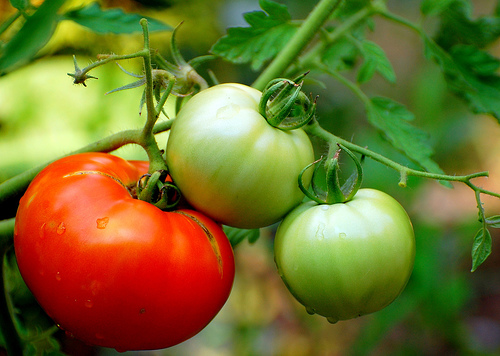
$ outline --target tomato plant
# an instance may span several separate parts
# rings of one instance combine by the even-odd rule
[[[90,344],[125,350],[165,348],[181,342],[193,336],[206,326],[221,309],[229,295],[234,278],[234,263],[232,249],[220,226],[198,212],[185,209],[165,212],[147,202],[136,199],[132,196],[136,183],[147,170],[148,162],[129,162],[112,155],[100,153],[88,153],[63,158],[45,168],[33,181],[22,198],[16,218],[14,245],[20,272],[30,290],[49,316],[67,333]]]
[[[242,228],[256,228],[266,226],[276,222],[295,206],[300,203],[304,196],[297,184],[297,177],[303,168],[314,160],[313,149],[308,137],[302,129],[283,131],[268,124],[258,110],[262,92],[242,84],[222,84],[202,91],[189,100],[181,109],[172,127],[167,144],[166,159],[172,178],[190,204],[213,219],[227,225]],[[310,178],[310,174],[304,177],[306,182]]]
[[[300,303],[304,305],[309,313],[316,313],[326,317],[332,322],[349,319],[377,311],[385,307],[397,298],[404,288],[412,272],[415,254],[415,244],[413,228],[407,213],[395,199],[383,192],[371,189],[360,189],[353,199],[345,203],[327,204],[319,204],[311,201],[301,205],[295,209],[283,220],[277,231],[274,244],[275,261],[280,275],[287,287]]]
[[[110,63],[143,64],[136,74],[119,67],[135,80],[111,86],[109,92],[145,87],[136,106],[144,120],[142,127],[101,135],[132,112],[123,98],[118,108],[108,102],[94,110],[78,91],[78,100],[54,100],[67,90],[53,91],[58,82],[41,67],[19,79],[14,86],[0,88],[0,96],[14,99],[0,111],[0,134],[6,137],[13,131],[26,138],[6,155],[2,150],[15,141],[1,140],[0,151],[10,162],[1,162],[0,179],[23,166],[18,162],[39,162],[34,150],[46,131],[82,130],[98,140],[75,148],[70,157],[15,173],[0,184],[0,255],[3,259],[0,284],[0,344],[9,355],[58,354],[71,336],[91,344],[124,350],[165,348],[192,337],[209,323],[228,298],[235,273],[232,248],[244,239],[253,244],[261,234],[274,241],[276,266],[288,288],[310,313],[318,313],[335,322],[380,310],[396,299],[409,279],[416,254],[412,225],[404,209],[395,200],[379,190],[361,189],[363,176],[373,174],[380,190],[386,190],[391,178],[370,166],[375,162],[396,172],[400,189],[412,184],[412,197],[429,196],[415,177],[435,180],[445,185],[462,184],[471,189],[480,227],[472,239],[471,270],[476,270],[492,253],[492,229],[500,228],[500,214],[490,215],[482,199],[500,198],[500,194],[475,182],[490,175],[487,171],[459,175],[442,170],[484,169],[480,166],[442,164],[461,146],[468,157],[496,155],[494,145],[480,152],[478,143],[464,142],[466,116],[460,110],[500,119],[500,63],[493,50],[500,37],[500,5],[484,17],[485,8],[473,10],[472,0],[421,1],[417,22],[414,3],[407,18],[400,13],[404,7],[385,0],[344,1],[340,0],[294,1],[255,0],[262,9],[244,14],[245,26],[233,28],[216,40],[201,22],[230,17],[239,2],[224,7],[197,0],[188,6],[204,16],[191,18],[177,7],[145,1],[138,4],[119,4],[128,11],[91,1],[82,7],[63,1],[11,1],[0,10],[0,81],[6,81],[19,68],[55,53],[72,71],[73,84],[95,83],[94,69]],[[201,54],[185,61],[176,45],[176,29],[154,18],[129,12],[134,9],[192,27],[197,46],[185,52]],[[11,280],[21,281],[20,273],[43,308],[66,333],[59,333],[37,306],[36,318],[29,313],[35,302],[30,294],[27,308]],[[428,283],[408,308],[430,303],[419,303],[448,277],[424,257],[426,243],[418,264],[440,278]],[[99,36],[103,34],[128,35],[142,29],[143,46],[133,53],[123,53],[123,42]],[[127,161],[110,155],[89,152],[112,152],[127,144],[138,145],[149,161]],[[251,322],[234,318],[237,332],[225,333],[245,340],[230,340],[238,355],[249,342]],[[163,57],[166,48],[152,48],[150,31],[171,31],[170,60]],[[340,185],[339,151],[346,151],[356,164],[356,171]],[[455,295],[456,283],[435,299],[459,305],[464,301]],[[79,24],[76,31],[90,31],[66,37],[66,31],[54,31],[62,21]],[[404,31],[392,31],[389,42],[378,24],[386,22]],[[449,333],[452,343],[463,338],[454,331],[470,329],[467,320]],[[323,341],[313,337],[304,354],[314,354]],[[80,69],[81,55],[94,54],[97,59]],[[69,117],[81,126],[58,125],[57,119]],[[65,141],[56,139],[55,152],[66,151]],[[447,308],[439,325],[446,325],[453,313]],[[413,54],[423,53],[434,69],[418,60]],[[170,130],[167,146],[156,135]],[[402,52],[413,41],[423,48]],[[61,102],[71,102],[69,114],[55,111],[66,108]],[[367,84],[377,77],[391,85]],[[71,58],[63,55],[71,50],[82,51]],[[44,113],[43,125],[31,118]],[[295,19],[289,8],[301,16],[310,11],[303,19]],[[267,227],[282,220],[277,232]],[[320,185],[313,175],[325,173]],[[105,43],[108,53],[95,53]],[[182,195],[187,208],[176,205]],[[432,140],[422,127],[434,130]],[[243,352],[261,354],[261,347]],[[206,56],[197,50],[211,47]],[[412,88],[410,97],[400,89]],[[406,59],[393,68],[392,61]],[[442,240],[436,232],[429,239]],[[36,98],[32,107],[24,102]],[[405,106],[416,108],[416,116]],[[448,115],[449,122],[437,122]]]

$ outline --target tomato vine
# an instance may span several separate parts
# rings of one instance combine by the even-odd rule
[[[461,175],[445,174],[431,158],[433,149],[417,137],[422,131],[408,123],[413,117],[404,106],[388,98],[371,97],[364,92],[361,86],[377,72],[390,82],[395,80],[395,74],[383,51],[374,43],[352,34],[357,27],[366,25],[372,17],[377,16],[410,29],[422,39],[426,57],[437,62],[452,90],[465,99],[473,112],[486,113],[500,119],[500,110],[476,98],[483,93],[487,79],[495,76],[495,64],[477,73],[464,69],[480,60],[494,62],[482,47],[475,47],[468,43],[458,43],[455,52],[428,35],[420,24],[414,23],[391,12],[383,0],[370,1],[348,14],[342,13],[344,2],[340,0],[320,0],[300,25],[290,24],[286,7],[269,0],[260,0],[260,4],[273,26],[289,25],[290,40],[274,55],[267,54],[269,62],[253,82],[252,87],[263,92],[258,112],[275,128],[285,130],[301,128],[308,134],[325,142],[329,149],[327,161],[327,178],[332,188],[327,192],[324,200],[309,193],[306,187],[299,185],[307,197],[319,204],[350,201],[361,186],[362,169],[356,160],[356,177],[345,186],[340,186],[337,173],[339,147],[355,160],[354,153],[373,160],[399,173],[399,186],[405,188],[409,176],[435,180],[450,187],[452,182],[464,184],[474,192],[481,227],[474,237],[472,249],[472,271],[476,270],[487,258],[491,252],[492,241],[489,229],[500,226],[500,216],[487,217],[481,198],[483,194],[500,199],[500,193],[485,189],[474,183],[474,179],[489,176],[487,171]],[[101,54],[97,61],[81,69],[74,57],[74,72],[69,74],[76,84],[86,85],[87,80],[96,78],[89,73],[99,66],[131,59],[142,59],[144,75],[127,74],[137,77],[137,81],[110,92],[145,86],[140,105],[146,107],[146,116],[143,128],[118,132],[68,154],[89,152],[111,152],[125,145],[134,144],[141,146],[146,152],[150,162],[149,171],[140,186],[138,197],[165,209],[172,208],[172,201],[164,196],[172,188],[177,199],[180,193],[174,186],[165,183],[168,167],[163,150],[159,148],[155,135],[170,130],[177,120],[175,116],[158,122],[168,98],[175,96],[177,103],[175,115],[186,98],[209,88],[207,82],[196,70],[198,65],[217,56],[239,64],[240,58],[234,58],[224,46],[228,42],[241,40],[235,32],[229,33],[212,47],[212,54],[187,61],[181,56],[175,38],[178,27],[173,30],[171,46],[173,64],[168,61],[150,47],[150,19],[142,18],[140,22],[143,36],[143,48],[131,54]],[[422,169],[414,169],[392,160],[381,154],[342,138],[324,129],[316,115],[316,100],[302,92],[304,73],[312,70],[325,74],[342,84],[355,95],[364,106],[368,122],[377,129],[386,133],[390,142]],[[331,48],[343,38],[363,60],[355,80],[350,79],[334,66],[336,58],[329,58]],[[37,174],[50,162],[18,175],[0,184],[0,203],[8,202],[22,194]],[[0,220],[0,243],[2,254],[12,245],[15,219]],[[14,335],[7,346],[12,354],[17,354],[22,342],[14,331],[15,327],[2,315],[2,333]],[[27,11],[35,11],[30,8],[18,12],[0,27],[1,34]],[[5,57],[0,57],[0,73],[12,71],[12,64]],[[425,14],[442,11],[445,5],[427,5],[421,11]],[[0,311],[9,316],[8,297],[0,307]],[[6,53],[10,55],[20,37],[7,47]],[[457,53],[471,56],[461,61],[454,57]],[[250,35],[261,34],[264,30],[251,28]],[[246,237],[235,232],[237,236],[235,245]],[[333,27],[325,26],[332,19],[337,21]],[[392,127],[405,128],[403,135]],[[255,228],[249,232],[255,241]],[[40,9],[50,11],[49,4]],[[258,22],[247,21],[253,26]],[[158,202],[151,200],[159,196]]]

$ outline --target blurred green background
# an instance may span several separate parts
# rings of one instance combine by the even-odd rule
[[[412,178],[405,189],[398,187],[398,173],[367,159],[364,186],[383,190],[393,195],[405,206],[414,223],[417,245],[415,269],[406,289],[396,301],[381,312],[332,325],[320,316],[310,316],[288,293],[276,272],[272,255],[272,242],[275,226],[263,230],[261,238],[254,244],[242,243],[236,249],[237,274],[233,291],[226,305],[213,322],[197,336],[173,348],[148,352],[129,352],[125,355],[282,356],[385,355],[500,355],[500,263],[499,230],[493,230],[493,254],[476,272],[470,274],[472,238],[479,227],[474,192],[463,185],[448,190],[436,182]],[[58,157],[120,130],[141,127],[144,119],[138,114],[141,88],[103,95],[108,91],[134,81],[112,63],[92,72],[99,80],[89,80],[86,87],[74,85],[67,73],[73,71],[72,55],[76,54],[81,67],[91,62],[98,53],[129,53],[141,47],[141,36],[119,35],[98,36],[74,24],[64,22],[59,27],[39,60],[0,78],[0,182],[35,166]],[[392,62],[398,79],[395,86],[378,77],[363,87],[366,93],[388,96],[406,105],[416,116],[415,124],[429,132],[436,151],[435,159],[448,174],[461,174],[490,170],[490,178],[478,182],[486,189],[500,191],[500,127],[494,118],[470,114],[463,103],[448,93],[437,65],[425,60],[419,38],[406,30],[377,18],[375,31],[368,36],[383,48]],[[227,27],[244,25],[241,13],[258,9],[258,0],[155,0],[127,1],[102,0],[103,7],[121,7],[126,11],[154,17],[174,26],[184,21],[178,35],[178,44],[186,59],[206,53]],[[395,151],[367,124],[361,103],[347,89],[331,79],[324,78],[327,88],[307,82],[304,91],[319,95],[318,112],[320,123],[336,134],[406,164],[412,164]],[[257,75],[246,67],[215,61],[209,65],[221,82],[233,81],[250,84]],[[68,355],[116,355],[117,351],[92,348],[69,338],[61,331],[57,335]],[[420,1],[388,1],[390,9],[412,20],[418,20]],[[288,5],[293,18],[303,20],[316,1],[288,0],[279,2]],[[170,33],[155,33],[150,40],[168,58]],[[490,13],[497,1],[473,0],[475,16]],[[114,153],[125,158],[146,158],[140,148],[127,146]],[[499,214],[499,200],[484,198],[487,215]],[[13,12],[7,0],[0,0],[0,22]],[[120,62],[129,71],[141,74],[141,62]],[[68,8],[90,1],[68,1]],[[164,145],[166,135],[159,135],[160,145]],[[500,56],[499,47],[490,50]]]

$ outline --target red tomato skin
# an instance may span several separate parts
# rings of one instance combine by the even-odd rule
[[[190,210],[163,212],[150,204],[133,198],[126,187],[134,184],[145,171],[144,163],[126,161],[108,154],[91,153],[64,158],[52,164],[36,177],[21,200],[16,220],[14,241],[16,255],[21,273],[26,283],[48,315],[69,334],[90,344],[124,350],[158,349],[175,345],[197,334],[215,317],[229,296],[234,277],[234,259],[232,249],[220,226],[200,213]]]

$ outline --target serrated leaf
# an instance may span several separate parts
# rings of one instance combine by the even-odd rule
[[[441,11],[440,16],[440,21],[439,29],[435,37],[435,41],[442,47],[447,50],[457,44],[466,44],[473,45],[479,48],[483,48],[496,40],[500,35],[500,18],[483,16],[476,19],[472,18],[473,11],[472,4],[469,0],[454,0],[449,2],[448,6]]]
[[[429,38],[424,39],[426,55],[435,60],[441,68],[449,88],[454,94],[466,101],[472,112],[493,115],[500,123],[500,77],[495,73],[500,63],[497,59],[473,46],[457,45],[448,53]]]
[[[126,13],[120,8],[107,9],[103,10],[98,3],[93,2],[86,6],[66,12],[62,15],[62,19],[74,21],[80,25],[86,27],[94,32],[104,34],[108,33],[121,34],[128,34],[142,31],[139,21],[143,18],[148,19],[148,27],[149,31],[172,31],[172,27],[158,20],[133,13]]]
[[[363,42],[361,51],[365,59],[358,72],[357,79],[358,83],[364,83],[370,80],[376,72],[380,73],[385,79],[392,83],[396,82],[396,76],[393,68],[383,49],[375,43],[371,41],[365,40]]]
[[[451,2],[456,1],[454,0],[423,0],[421,4],[420,9],[421,13],[427,16],[431,16],[438,15],[445,10],[450,6]]]
[[[487,258],[491,253],[492,245],[492,241],[491,236],[488,230],[482,227],[477,233],[474,238],[472,249],[472,267],[471,272],[474,272]]]
[[[493,228],[500,228],[500,215],[496,215],[491,217],[490,217],[486,219],[486,224]]]
[[[0,60],[0,75],[11,71],[29,62],[50,39],[58,23],[57,12],[66,0],[53,0],[43,2],[35,13],[29,17],[20,29],[2,49],[3,51]]]
[[[266,12],[260,11],[255,11],[244,14],[244,19],[251,27],[241,27],[229,28],[226,35],[218,40],[211,49],[212,53],[234,63],[251,63],[252,70],[259,70],[264,64],[275,56],[295,33],[297,29],[296,26],[290,23],[291,18],[285,5],[282,5],[269,0],[259,0],[261,8]]]
[[[370,123],[380,130],[385,136],[388,141],[397,149],[405,153],[408,157],[427,171],[435,173],[443,173],[438,164],[431,159],[433,151],[428,142],[429,135],[422,130],[411,125],[410,121],[414,119],[414,115],[407,110],[405,106],[388,98],[382,97],[373,97],[367,109],[368,119]]]
[[[234,247],[246,239],[249,243],[253,243],[257,241],[260,236],[260,229],[242,229],[231,227],[224,225],[223,229],[231,244],[233,248]]]

